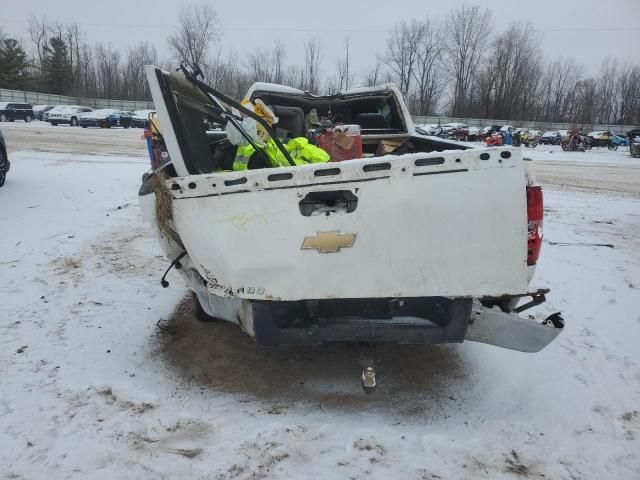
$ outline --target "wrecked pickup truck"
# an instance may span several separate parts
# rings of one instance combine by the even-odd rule
[[[329,96],[318,96],[282,85],[254,83],[241,104],[204,83],[189,69],[170,73],[148,65],[147,74],[170,162],[146,175],[139,193],[144,219],[154,223],[163,250],[184,279],[192,291],[199,318],[235,322],[262,347],[284,347],[335,342],[430,344],[475,341],[525,352],[538,352],[560,333],[564,323],[559,312],[541,320],[518,314],[545,301],[546,290],[529,291],[542,242],[543,192],[535,180],[531,162],[523,158],[521,148],[472,148],[459,142],[418,134],[399,90],[394,85],[360,88]],[[310,113],[360,127],[361,157],[345,161],[301,164],[293,161],[277,131],[296,137],[306,135],[305,119]],[[226,126],[232,125],[260,155],[266,144],[243,130],[247,118],[262,126],[270,142],[291,165],[271,168],[268,161],[251,161],[245,171],[230,171],[224,152],[238,148],[229,142]],[[247,106],[259,102],[276,114],[272,126]],[[367,385],[375,384],[373,365],[366,365],[362,380]],[[386,143],[404,146],[388,154],[379,148]]]

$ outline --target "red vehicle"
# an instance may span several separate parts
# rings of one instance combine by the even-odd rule
[[[561,147],[565,151],[583,151],[591,149],[593,145],[590,137],[581,134],[579,129],[576,128],[569,130],[567,139],[563,140]]]
[[[501,133],[502,132],[497,131],[486,137],[485,142],[487,146],[502,146],[503,144],[503,137]]]

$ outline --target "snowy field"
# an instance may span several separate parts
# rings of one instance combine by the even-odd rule
[[[13,479],[316,479],[640,479],[640,160],[628,158],[628,151],[561,152],[556,146],[528,150],[545,185],[545,243],[533,286],[552,288],[546,311],[563,310],[568,327],[554,343],[538,354],[525,354],[472,343],[442,346],[388,346],[377,349],[378,391],[370,397],[361,393],[356,353],[346,345],[284,355],[258,353],[249,338],[232,325],[196,323],[185,286],[175,273],[170,274],[171,287],[163,290],[158,282],[167,263],[137,209],[137,188],[147,163],[140,130],[89,130],[37,123],[0,124],[7,139],[12,167],[0,199],[0,478]]]

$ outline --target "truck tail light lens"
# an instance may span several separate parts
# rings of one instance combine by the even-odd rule
[[[527,194],[528,235],[528,252],[527,261],[528,265],[536,265],[541,249],[543,234],[542,235],[543,215],[543,194],[541,186],[528,186],[526,190]]]

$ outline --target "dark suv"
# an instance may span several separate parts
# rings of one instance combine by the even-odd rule
[[[12,122],[16,120],[22,120],[29,123],[34,117],[32,106],[30,104],[18,103],[0,103],[0,121],[4,122],[8,121]]]

